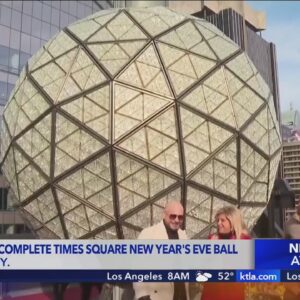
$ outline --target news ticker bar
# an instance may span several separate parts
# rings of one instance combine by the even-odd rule
[[[118,283],[141,282],[197,282],[201,283],[210,282],[243,282],[247,283],[256,282],[300,282],[300,270],[140,270],[136,271],[130,270],[0,270],[0,281],[3,282],[105,282]]]
[[[258,240],[152,240],[30,240],[1,240],[0,245],[0,270],[7,270],[11,271],[24,270],[112,270],[173,270],[174,266],[179,270],[218,270],[222,269],[227,270],[300,270],[300,240]]]

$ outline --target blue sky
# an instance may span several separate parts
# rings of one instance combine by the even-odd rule
[[[266,13],[267,23],[267,29],[262,32],[262,37],[269,42],[272,42],[276,45],[278,66],[281,109],[283,111],[288,110],[292,102],[293,107],[300,110],[300,29],[300,2],[296,1],[246,1],[253,9],[263,11]]]

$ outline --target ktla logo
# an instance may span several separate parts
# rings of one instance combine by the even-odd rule
[[[208,281],[208,279],[212,278],[212,274],[206,272],[198,271],[196,273],[196,281],[199,282],[204,282]]]

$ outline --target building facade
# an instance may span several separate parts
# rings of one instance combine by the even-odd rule
[[[0,115],[2,115],[3,109],[18,77],[27,60],[52,37],[62,29],[72,23],[102,9],[108,9],[113,7],[113,1],[101,1],[0,1],[0,104]],[[28,238],[30,234],[19,215],[19,214],[10,209],[7,200],[7,188],[5,178],[0,178],[0,236],[7,238]]]
[[[296,199],[300,197],[300,144],[299,140],[294,142],[284,142],[283,145],[283,175],[284,177],[288,182],[295,194],[296,198]]]

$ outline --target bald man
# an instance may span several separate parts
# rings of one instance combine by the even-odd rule
[[[184,230],[181,229],[184,217],[184,211],[182,205],[178,202],[169,202],[165,208],[163,214],[163,220],[159,223],[153,226],[144,229],[139,235],[138,239],[148,240],[159,239],[187,239],[187,236]],[[139,283],[133,283],[136,299],[141,300],[189,300],[188,289],[188,284],[182,283],[171,283],[173,282],[159,283],[155,282],[151,283],[145,283],[143,282]],[[176,266],[173,267],[176,269]]]

